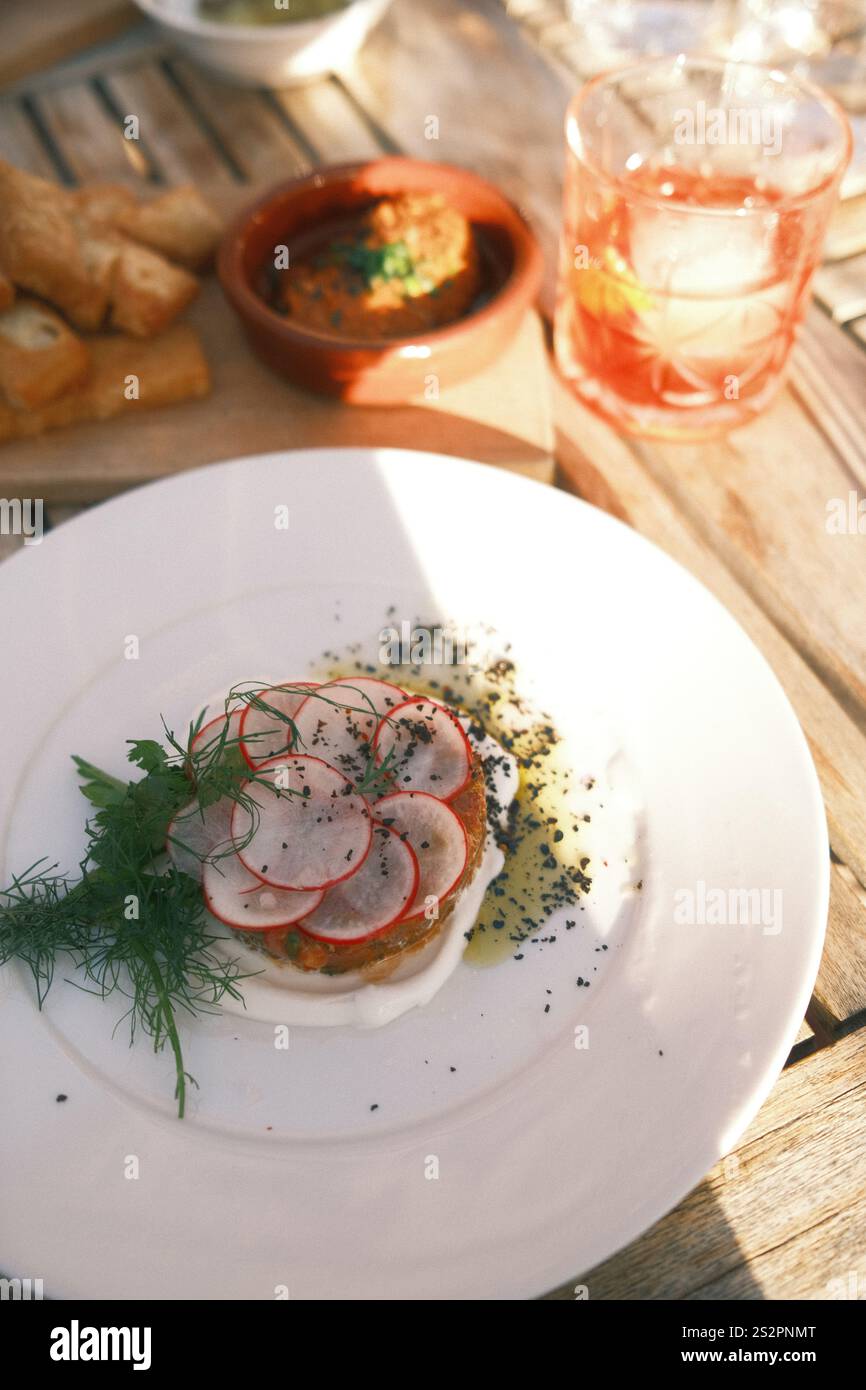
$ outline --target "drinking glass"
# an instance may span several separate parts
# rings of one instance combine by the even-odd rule
[[[764,409],[779,387],[797,327],[806,311],[810,286],[841,176],[851,155],[851,131],[838,103],[804,80],[754,65],[680,56],[641,63],[591,80],[575,97],[567,113],[564,209],[554,343],[560,369],[581,400],[622,430],[668,438],[703,438],[740,425]]]

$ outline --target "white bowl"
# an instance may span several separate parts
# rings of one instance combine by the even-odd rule
[[[302,82],[340,68],[352,58],[392,0],[355,0],[346,8],[314,20],[280,25],[236,25],[202,18],[196,0],[134,0],[137,4],[190,58],[235,83],[250,86],[281,86]]]

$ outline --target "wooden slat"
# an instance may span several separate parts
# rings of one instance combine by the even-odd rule
[[[866,891],[846,865],[832,865],[831,889],[832,897],[830,918],[821,965],[814,992],[814,1000],[823,1026],[832,1034],[859,1021],[866,1007]]]
[[[792,354],[791,379],[798,396],[855,481],[866,492],[866,360],[853,339],[839,330],[823,311],[812,305],[807,316],[806,330]]]
[[[863,1231],[866,1227],[866,1167],[862,1160],[863,1107],[866,1100],[866,1030],[784,1071],[772,1094],[735,1149],[674,1211],[622,1252],[553,1293],[553,1298],[572,1299],[574,1283],[586,1284],[590,1299],[826,1299],[841,1296],[850,1272],[860,1271],[860,1298],[863,1294]]]
[[[77,84],[43,93],[37,102],[38,108],[66,164],[79,182],[102,180],[120,182],[139,187],[151,171],[138,141],[125,139],[120,125],[88,84]]]
[[[10,83],[39,70],[62,61],[78,50],[112,37],[140,19],[140,12],[126,0],[64,0],[64,4],[51,6],[51,14],[47,15],[44,7],[29,0],[4,0],[0,17],[0,84]]]
[[[824,250],[825,259],[833,261],[860,254],[866,250],[866,195],[841,202],[832,217]]]
[[[302,132],[307,142],[316,152],[321,163],[333,163],[359,159],[375,158],[382,154],[382,147],[340,84],[331,79],[275,93],[275,97],[290,118]]]
[[[224,146],[249,182],[256,185],[265,185],[302,172],[309,167],[309,160],[266,94],[220,81],[181,57],[172,57],[168,64],[181,86],[208,115]]]
[[[161,173],[170,184],[194,181],[205,190],[223,188],[238,182],[232,168],[158,62],[146,61],[106,75],[106,87],[120,111],[139,116],[142,140],[157,162]]]
[[[827,308],[836,322],[844,323],[866,313],[866,253],[844,260],[828,264],[816,273],[814,287],[816,296]]]
[[[0,157],[32,172],[47,177],[56,177],[57,171],[33,123],[17,100],[8,98],[0,100]]]
[[[634,448],[645,465],[703,537],[781,629],[858,717],[866,717],[866,628],[862,617],[866,603],[866,574],[861,536],[832,534],[826,526],[830,499],[847,499],[853,485],[852,474],[815,423],[807,417],[789,392],[784,392],[768,412],[727,439],[695,445],[636,442]]]
[[[558,378],[554,381],[554,417],[557,427],[557,452],[562,480],[586,498],[630,523],[686,566],[724,603],[761,649],[782,682],[809,739],[826,802],[831,839],[838,856],[866,884],[866,739],[796,649],[790,644],[702,538],[702,527],[689,525],[627,443],[576,402]]]

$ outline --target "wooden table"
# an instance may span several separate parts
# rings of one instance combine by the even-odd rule
[[[539,404],[552,391],[558,482],[633,525],[691,569],[730,609],[776,669],[807,733],[824,791],[832,850],[832,903],[824,958],[798,1041],[772,1095],[737,1147],[680,1205],[639,1240],[594,1271],[574,1273],[593,1298],[826,1298],[866,1296],[866,665],[866,534],[827,532],[828,502],[866,497],[866,184],[857,166],[830,234],[827,258],[787,389],[767,415],[720,443],[672,446],[622,439],[576,403],[551,372],[524,388],[515,411],[512,391],[495,377],[449,416],[439,446],[546,476],[549,425]],[[228,202],[308,165],[396,150],[470,165],[500,183],[532,217],[549,253],[544,305],[549,306],[559,214],[562,114],[587,60],[558,0],[399,0],[350,72],[291,92],[245,92],[222,86],[163,48],[145,24],[46,70],[30,46],[0,101],[0,153],[27,167],[67,179],[194,180]],[[83,502],[139,480],[118,462],[88,499],[86,479],[71,489],[63,464],[82,448],[67,434],[45,473],[48,500]],[[406,417],[354,413],[355,442],[413,442]],[[122,4],[88,0],[84,8],[113,34],[133,17]],[[332,443],[341,433],[328,409],[316,405],[301,434]],[[139,115],[147,135],[133,158],[118,122],[128,110]],[[227,456],[212,438],[187,463]],[[162,422],[158,436],[169,444],[180,410]],[[99,31],[74,25],[71,45]],[[49,509],[53,525],[71,514],[67,505]],[[6,79],[15,73],[0,29]],[[253,425],[245,451],[263,447]],[[438,117],[438,139],[430,141],[428,116]],[[572,1284],[548,1296],[572,1298]],[[0,536],[1,554],[17,543]]]

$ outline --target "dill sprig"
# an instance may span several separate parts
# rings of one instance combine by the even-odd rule
[[[195,745],[204,717],[191,724],[183,742],[163,722],[164,740],[129,740],[128,760],[144,775],[126,782],[73,754],[81,791],[94,811],[86,826],[86,850],[75,876],[61,873],[57,864],[41,858],[0,891],[0,966],[15,960],[29,970],[41,1009],[61,963],[77,973],[65,981],[104,1000],[117,994],[128,1004],[117,1025],[128,1022],[130,1046],[139,1032],[149,1037],[157,1054],[169,1047],[175,1063],[178,1117],[183,1118],[188,1084],[197,1085],[184,1066],[178,1019],[216,1012],[226,995],[242,1002],[240,964],[223,953],[226,942],[211,931],[198,880],[179,870],[165,855],[171,822],[175,820],[174,844],[204,862],[242,849],[255,833],[261,809],[248,789],[252,784],[280,797],[295,794],[256,774],[242,756],[239,737],[229,735],[229,716],[249,703],[287,725],[287,742],[304,751],[295,722],[265,698],[277,686],[244,682],[226,696],[224,725],[210,738]],[[243,808],[249,824],[244,836],[206,856],[183,839],[183,827],[226,796]],[[371,747],[355,784],[361,794],[375,797],[390,786],[390,756],[378,765]],[[366,693],[359,690],[358,713],[376,712]],[[330,704],[342,703],[315,691],[308,692]],[[248,735],[244,742],[274,734]]]

